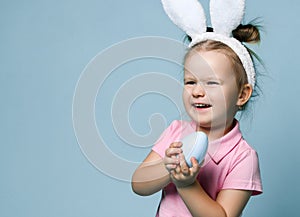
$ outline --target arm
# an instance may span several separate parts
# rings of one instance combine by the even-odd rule
[[[216,202],[208,196],[201,186],[197,180],[192,185],[182,188],[177,188],[178,192],[182,198],[188,208],[194,217],[198,216],[209,217],[236,217],[240,216],[251,195],[252,191],[236,190],[223,190],[219,193]]]
[[[133,175],[132,178],[132,188],[134,192],[140,195],[145,196],[153,194],[157,192],[167,185],[170,181],[170,178],[169,173],[165,168],[163,161],[163,160],[156,152],[152,151],[150,153],[136,170]]]
[[[177,187],[178,192],[181,197],[185,203],[187,207],[193,216],[212,217],[237,217],[241,214],[251,195],[252,191],[236,190],[222,190],[218,195],[216,201],[210,198],[196,179],[198,172],[199,165],[197,161],[193,157],[192,162],[193,166],[192,168],[188,168],[185,162],[181,162],[181,166],[176,168],[171,174],[171,178],[173,182]],[[182,156],[181,161],[184,159]]]
[[[145,159],[139,167],[137,168],[132,177],[132,188],[134,192],[138,194],[143,196],[150,195],[159,191],[171,182],[170,175],[170,171],[174,170],[179,164],[180,160],[176,156],[182,152],[181,148],[181,143],[175,142],[170,145],[170,146],[165,152],[165,157],[163,158],[158,154],[152,150],[150,153]]]

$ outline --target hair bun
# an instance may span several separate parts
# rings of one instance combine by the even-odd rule
[[[237,39],[237,40],[241,42],[252,43],[258,43],[260,40],[260,35],[258,27],[254,25],[250,24],[244,25],[240,24],[236,29],[232,31],[232,33],[233,37]]]

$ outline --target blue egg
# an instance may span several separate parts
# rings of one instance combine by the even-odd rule
[[[181,140],[182,144],[182,148],[185,159],[189,167],[193,166],[192,165],[190,158],[195,157],[200,164],[203,160],[206,154],[208,146],[208,138],[206,134],[204,132],[198,131],[199,132],[194,132],[188,135]]]

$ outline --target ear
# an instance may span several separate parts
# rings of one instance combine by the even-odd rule
[[[164,9],[166,13],[173,22],[175,24],[184,31],[188,35],[192,38],[196,37],[195,36],[203,33],[206,32],[206,19],[203,7],[202,6],[198,0],[161,0]]]
[[[231,32],[240,24],[244,16],[245,8],[245,0],[210,0],[210,11],[212,27],[216,33],[225,35],[229,37],[231,36]]]
[[[247,103],[250,98],[252,94],[253,90],[252,86],[250,84],[246,84],[241,88],[237,102],[237,106],[241,107]]]

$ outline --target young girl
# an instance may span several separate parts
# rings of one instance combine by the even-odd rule
[[[170,126],[166,129],[143,162],[136,170],[132,178],[132,185],[133,191],[140,195],[150,195],[162,190],[163,195],[156,215],[162,217],[186,217],[191,216],[214,217],[236,217],[240,216],[251,195],[256,195],[262,193],[262,188],[257,153],[247,143],[243,138],[239,128],[239,124],[235,117],[236,113],[245,107],[251,96],[255,85],[251,71],[245,62],[249,63],[241,53],[229,41],[218,38],[217,34],[202,33],[209,36],[193,42],[184,59],[184,80],[183,101],[186,110],[192,121],[173,121]],[[192,167],[188,167],[181,149],[182,145],[181,139],[194,131],[202,131],[207,134],[209,141],[208,151],[203,162],[199,162],[192,156]],[[260,41],[258,29],[252,25],[239,25],[232,33],[234,38],[244,42],[256,42]]]

